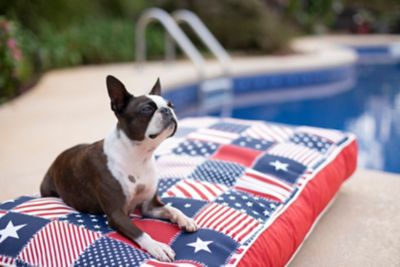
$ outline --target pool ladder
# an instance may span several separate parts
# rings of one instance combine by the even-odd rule
[[[172,61],[176,58],[175,46],[175,42],[193,63],[197,69],[199,82],[199,105],[198,114],[203,114],[209,112],[218,112],[222,116],[230,116],[232,109],[231,105],[233,97],[233,84],[231,76],[231,59],[229,55],[196,14],[188,10],[177,10],[170,15],[164,10],[157,8],[151,8],[144,11],[138,21],[136,28],[136,59],[139,64],[143,64],[146,60],[146,44],[145,31],[148,25],[153,21],[157,21],[166,29],[165,42],[165,58],[168,63]],[[219,76],[212,78],[207,78],[205,72],[205,59],[178,25],[185,22],[190,27],[216,58],[221,66],[222,72]]]

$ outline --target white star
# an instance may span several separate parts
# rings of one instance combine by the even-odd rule
[[[191,206],[191,204],[189,203],[187,203],[183,206],[186,208],[190,208]]]
[[[264,210],[263,214],[266,216],[267,216],[271,213],[267,210]]]
[[[0,234],[1,236],[0,240],[0,244],[9,237],[13,237],[14,238],[19,239],[19,237],[17,233],[17,231],[26,226],[26,224],[14,226],[12,222],[13,221],[9,221],[6,227],[0,230]]]
[[[253,205],[253,203],[251,202],[247,202],[246,205],[250,207],[254,206]]]
[[[276,168],[274,169],[277,171],[281,170],[285,171],[289,171],[287,169],[289,165],[290,164],[279,162],[281,161],[275,160],[274,162],[270,162],[270,165]]]
[[[198,237],[197,236],[196,242],[190,243],[186,245],[189,246],[196,248],[195,249],[194,253],[196,253],[203,250],[208,252],[211,253],[211,251],[208,246],[210,244],[214,242],[212,241],[204,241]]]

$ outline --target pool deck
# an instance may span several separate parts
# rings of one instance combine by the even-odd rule
[[[55,156],[65,149],[78,143],[91,142],[103,138],[115,123],[115,119],[109,108],[109,102],[105,85],[105,75],[113,74],[125,82],[130,91],[137,95],[145,93],[159,75],[165,88],[197,80],[197,72],[190,62],[183,61],[166,67],[166,63],[158,62],[148,64],[141,70],[133,64],[115,64],[100,66],[91,66],[51,71],[45,74],[32,90],[18,98],[0,107],[0,123],[2,127],[0,134],[0,182],[1,186],[0,201],[26,194],[37,193],[43,175]],[[400,175],[363,170],[358,170],[340,191],[335,202],[322,218],[290,266],[397,266],[400,262],[400,235],[398,229],[400,218]],[[355,59],[355,54],[346,49],[328,49],[331,45],[326,41],[321,42],[318,48],[307,40],[301,40],[293,45],[305,54],[251,58],[235,58],[232,63],[232,74],[264,71],[277,72],[287,70],[297,70],[352,63]],[[207,75],[214,76],[221,70],[216,62],[207,62]],[[327,45],[327,49],[320,48]]]

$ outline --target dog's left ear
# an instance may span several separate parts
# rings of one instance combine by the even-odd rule
[[[160,80],[158,77],[157,80],[155,84],[150,92],[150,95],[161,95],[161,87]]]

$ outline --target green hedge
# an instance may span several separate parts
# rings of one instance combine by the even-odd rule
[[[268,10],[263,0],[234,0],[216,1],[210,0],[194,1],[184,0],[180,1],[164,0],[99,0],[93,1],[71,0],[14,0],[12,1],[0,1],[0,15],[13,22],[15,44],[21,52],[21,59],[17,62],[11,61],[10,52],[4,52],[6,47],[1,39],[0,45],[4,51],[0,53],[0,58],[7,66],[7,71],[3,71],[0,78],[0,97],[11,97],[17,95],[19,87],[37,74],[49,69],[75,66],[85,64],[95,64],[130,61],[134,61],[134,23],[145,8],[152,6],[157,6],[171,11],[180,8],[188,8],[197,13],[226,48],[231,51],[240,51],[264,53],[270,53],[285,48],[294,31],[276,14]],[[153,25],[149,28],[147,38],[149,58],[161,58],[164,52],[164,32],[160,26]]]

